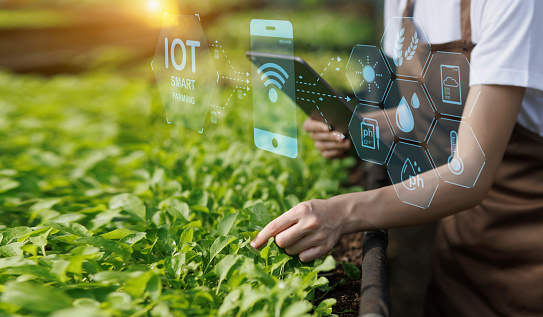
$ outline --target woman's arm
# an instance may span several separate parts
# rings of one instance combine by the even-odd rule
[[[314,200],[301,203],[269,223],[251,243],[255,248],[259,248],[275,235],[277,244],[285,249],[288,254],[299,254],[301,261],[311,261],[328,253],[343,234],[354,232],[415,225],[434,221],[475,206],[483,200],[492,184],[514,127],[524,94],[524,87],[483,85],[479,88],[481,93],[477,101],[478,86],[470,90],[466,104],[476,104],[472,113],[466,120],[476,133],[480,145],[486,156],[486,163],[475,186],[469,189],[441,182],[430,206],[425,210],[401,202],[392,186],[370,191],[341,195],[325,200]],[[462,153],[462,159],[466,164],[464,174],[477,173],[480,166],[469,166],[470,152],[478,147],[471,138],[466,138],[469,126],[461,123],[458,134],[458,153]],[[435,181],[433,170],[420,175],[427,183]],[[441,175],[451,172],[446,164],[437,168]]]

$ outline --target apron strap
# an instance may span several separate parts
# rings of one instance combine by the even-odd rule
[[[471,0],[461,0],[461,9],[460,13],[461,25],[461,40],[467,43],[472,43],[471,15]],[[413,0],[406,0],[406,6],[404,10],[403,17],[413,17]]]
[[[459,51],[465,54],[468,59],[470,59],[470,54],[474,46],[472,39],[471,16],[471,0],[461,0],[460,20],[461,28],[461,39],[457,41],[447,43],[439,44],[432,44],[432,51]],[[413,17],[413,0],[406,0],[406,6],[404,10],[403,17]]]
[[[405,9],[404,10],[403,17],[412,17],[413,15],[411,8],[412,10],[412,2],[411,0],[407,0]]]
[[[461,0],[461,32],[462,40],[466,44],[466,48],[468,45],[472,45],[472,39],[471,16],[471,1],[469,0]]]

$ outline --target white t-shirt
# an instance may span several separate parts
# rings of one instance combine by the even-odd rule
[[[489,84],[519,86],[527,88],[517,120],[519,124],[543,137],[543,0],[471,0],[472,41],[477,44],[471,55],[471,64],[473,71],[481,84]],[[460,11],[460,0],[414,0],[413,16],[420,24],[430,43],[437,44],[461,40]],[[385,25],[391,17],[402,17],[407,0],[385,0]]]

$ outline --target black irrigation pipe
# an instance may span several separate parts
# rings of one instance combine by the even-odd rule
[[[380,231],[371,231],[365,232],[362,250],[363,253],[362,266],[359,317],[390,317],[390,297],[389,292],[388,269],[386,251],[388,244],[388,235],[385,229]]]

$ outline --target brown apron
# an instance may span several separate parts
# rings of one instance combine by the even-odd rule
[[[492,316],[543,316],[543,138],[525,129],[517,124],[512,134],[494,182],[487,196],[481,204],[471,209],[455,214],[440,221],[436,235],[432,266],[433,276],[428,293],[425,316],[475,316],[479,317]],[[432,51],[461,52],[469,58],[474,45],[471,40],[470,0],[461,0],[461,24],[462,40],[433,46]],[[411,1],[408,1],[404,16],[411,16]]]

